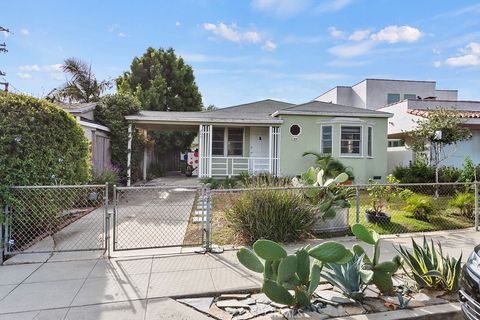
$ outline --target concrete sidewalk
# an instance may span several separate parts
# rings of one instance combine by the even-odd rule
[[[219,254],[205,254],[189,253],[165,255],[148,255],[132,257],[118,257],[108,260],[95,254],[89,257],[85,253],[80,260],[76,260],[77,255],[54,256],[45,263],[10,265],[0,267],[0,319],[151,319],[174,319],[174,317],[159,316],[158,310],[169,310],[181,313],[184,319],[201,319],[205,317],[201,314],[183,314],[178,303],[164,297],[205,296],[223,292],[260,289],[261,277],[246,270],[236,261],[236,252],[232,250]],[[480,243],[480,233],[471,229],[463,230],[436,232],[426,235],[430,238],[441,241],[445,252],[457,256],[463,251],[464,261],[475,245]],[[396,254],[393,245],[404,244],[410,247],[410,236],[404,235],[400,237],[388,237],[383,239],[381,260],[389,259]],[[342,242],[349,247],[358,242],[351,237],[329,239]],[[305,244],[288,245],[288,250],[292,252],[298,247]],[[416,240],[421,241],[422,235],[415,235]],[[318,243],[322,240],[314,240],[311,244]],[[141,251],[147,254],[152,251]]]

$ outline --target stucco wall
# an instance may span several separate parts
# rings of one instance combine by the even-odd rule
[[[315,164],[313,156],[302,157],[302,154],[306,151],[320,152],[320,127],[322,123],[332,125],[332,156],[340,160],[345,165],[353,170],[355,177],[355,183],[366,183],[368,179],[380,175],[383,181],[387,173],[387,118],[338,118],[315,116],[282,115],[284,122],[281,127],[281,174],[284,176],[291,176],[299,174]],[[340,154],[340,129],[341,125],[360,125],[363,127],[362,134],[362,156],[354,157],[342,157]],[[372,158],[367,158],[367,129],[369,125],[373,127],[373,150]],[[291,135],[289,129],[292,124],[297,124],[301,126],[302,130],[300,135],[296,139]]]
[[[367,84],[367,96],[366,107],[369,109],[376,110],[387,105],[388,102],[387,97],[388,93],[395,93],[400,94],[400,100],[404,100],[404,94],[414,94],[423,98],[430,96],[435,96],[435,82],[411,81],[401,81],[379,80],[370,80],[366,80]]]
[[[451,154],[441,165],[458,167],[462,167],[464,162],[465,156],[469,156],[472,160],[474,164],[480,164],[480,130],[472,130],[473,135],[471,140],[460,142],[453,146],[450,146],[445,149],[445,154]]]
[[[458,90],[435,90],[435,95],[437,99],[442,100],[457,100],[458,98]]]

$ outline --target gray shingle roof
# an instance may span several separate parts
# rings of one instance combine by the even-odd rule
[[[319,115],[342,116],[370,117],[390,117],[393,115],[389,113],[373,110],[342,105],[318,101],[311,101],[306,103],[292,106],[279,111],[273,115],[286,115],[290,114],[303,115]]]
[[[219,122],[234,123],[253,122],[276,123],[282,121],[271,116],[271,114],[277,111],[294,105],[289,103],[268,99],[255,102],[208,111],[202,112],[179,112],[173,111],[169,112],[163,111],[142,111],[136,115],[127,116],[126,120],[141,120],[168,121],[177,120],[175,121],[194,122]]]
[[[95,109],[95,108],[97,104],[96,102],[84,103],[71,103],[55,102],[55,105],[67,111],[71,112],[75,112],[79,113],[91,111],[91,110]]]

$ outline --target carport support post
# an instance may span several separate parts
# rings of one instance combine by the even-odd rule
[[[146,181],[147,179],[147,148],[145,145],[144,149],[143,160],[143,180]],[[147,130],[144,130],[144,138],[145,142],[146,142],[148,138],[148,134]]]
[[[131,122],[128,126],[128,134],[127,153],[127,186],[130,186],[131,184],[131,157],[132,137],[132,126]]]

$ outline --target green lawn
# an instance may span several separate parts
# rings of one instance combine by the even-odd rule
[[[370,200],[367,193],[361,193],[359,222],[381,234],[390,234],[414,232],[445,230],[458,229],[470,227],[474,226],[474,221],[459,215],[457,210],[448,206],[448,202],[452,197],[441,196],[437,199],[433,199],[436,205],[436,213],[430,217],[428,222],[415,219],[401,208],[405,205],[399,200],[392,204],[385,210],[391,217],[391,223],[381,225],[368,223],[365,219],[364,213],[366,209],[370,208]],[[349,219],[351,225],[357,222],[355,201],[349,211]]]

